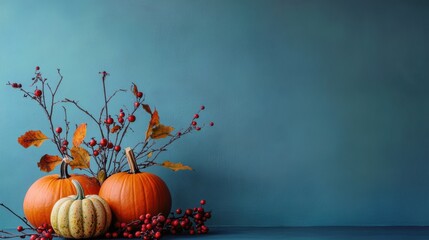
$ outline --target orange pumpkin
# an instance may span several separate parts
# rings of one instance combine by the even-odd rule
[[[31,185],[26,194],[24,199],[23,208],[25,216],[30,223],[35,227],[38,227],[45,223],[50,224],[50,217],[53,206],[59,199],[76,194],[76,190],[72,182],[73,179],[77,180],[82,186],[85,192],[89,194],[98,194],[100,187],[98,180],[85,175],[77,174],[68,175],[67,170],[67,164],[63,162],[61,166],[61,175],[56,174],[45,176],[39,179]]]
[[[130,166],[130,173],[122,172],[114,174],[108,178],[106,180],[102,185],[98,195],[107,201],[117,221],[122,222],[129,222],[138,219],[140,215],[148,213],[153,215],[161,213],[167,216],[170,212],[171,208],[171,197],[169,189],[163,180],[157,176],[153,174],[145,172],[139,172],[134,155],[131,149],[127,147],[126,152],[127,159]]]

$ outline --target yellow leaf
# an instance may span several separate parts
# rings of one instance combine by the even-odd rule
[[[194,170],[191,167],[184,165],[183,164],[179,162],[180,163],[174,163],[169,161],[165,161],[160,165],[162,166],[170,169],[174,171],[183,170]]]
[[[73,136],[73,146],[78,147],[83,141],[86,135],[87,128],[87,124],[85,123],[83,123],[79,125],[75,132]]]
[[[106,172],[104,170],[100,170],[97,174],[97,178],[100,184],[101,185],[106,179]]]
[[[112,133],[114,133],[120,130],[122,128],[118,125],[116,125],[109,131]]]
[[[41,146],[43,142],[49,138],[45,135],[39,130],[35,131],[32,130],[28,131],[23,135],[18,138],[18,140],[19,144],[23,146],[25,148],[29,148],[27,147],[33,146],[37,147]]]
[[[170,135],[170,131],[171,133],[174,129],[174,128],[170,126],[167,126],[160,124],[158,126],[152,129],[152,132],[150,136],[153,139],[159,139],[164,138]]]
[[[152,157],[153,153],[152,151],[148,153],[147,157],[150,158]]]
[[[48,172],[52,171],[56,166],[62,162],[62,159],[58,156],[54,156],[46,154],[40,159],[40,160],[37,164],[41,171]]]
[[[85,169],[90,167],[90,155],[87,150],[86,150],[83,148],[74,146],[70,151],[73,158],[69,165],[70,165],[72,169],[78,168],[81,169]]]

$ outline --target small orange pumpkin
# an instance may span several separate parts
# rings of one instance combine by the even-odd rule
[[[76,194],[76,190],[72,182],[73,179],[77,180],[82,186],[85,192],[89,194],[98,194],[100,187],[98,180],[85,175],[77,174],[68,175],[67,170],[68,164],[63,162],[61,166],[61,175],[55,174],[42,177],[32,184],[26,193],[23,204],[23,208],[25,216],[31,225],[38,227],[45,223],[50,225],[50,216],[53,206],[59,199]]]
[[[131,148],[127,148],[126,151],[127,160],[130,167],[130,173],[122,172],[114,174],[108,178],[106,180],[102,185],[98,195],[107,201],[117,221],[122,222],[129,222],[138,219],[140,215],[148,213],[153,215],[161,213],[166,216],[170,213],[171,207],[171,197],[169,189],[163,180],[157,176],[153,174],[145,172],[139,172],[134,155]]]

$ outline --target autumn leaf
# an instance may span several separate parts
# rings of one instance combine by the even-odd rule
[[[137,85],[133,83],[131,88],[132,88],[133,95],[134,94],[137,98],[138,94],[138,91],[139,93]]]
[[[147,104],[142,104],[143,109],[150,114],[152,114],[152,111],[149,105]]]
[[[78,147],[74,146],[70,151],[73,158],[69,165],[70,165],[72,169],[78,168],[81,169],[85,169],[90,167],[90,156],[88,152],[88,151],[81,147]]]
[[[107,177],[106,176],[106,172],[104,170],[100,170],[97,174],[97,178],[100,184],[100,185],[105,181]]]
[[[147,129],[145,141],[152,135],[153,128],[159,125],[160,123],[159,115],[157,110],[156,110],[152,113],[151,118],[151,119],[149,123],[148,129]]]
[[[40,160],[37,164],[41,171],[48,172],[53,171],[56,166],[62,162],[62,158],[61,158],[58,156],[54,156],[46,154],[40,159]]]
[[[112,133],[114,133],[120,130],[122,128],[118,125],[116,125],[109,131]]]
[[[87,128],[87,124],[85,123],[81,123],[77,128],[73,136],[73,145],[76,147],[78,147],[83,141],[86,135]]]
[[[164,138],[170,135],[170,131],[171,133],[174,129],[174,128],[170,126],[167,126],[160,124],[159,125],[152,129],[152,132],[150,136],[153,139],[159,139]]]
[[[174,163],[169,161],[165,161],[160,165],[162,166],[170,169],[174,171],[185,170],[194,170],[191,167],[184,165],[183,164],[179,162],[180,163]]]
[[[31,131],[28,131],[23,135],[18,138],[18,140],[19,144],[23,146],[25,148],[29,148],[27,147],[33,146],[37,147],[41,146],[43,142],[49,138],[45,135],[39,130],[33,131],[34,130],[29,130]]]
[[[147,158],[151,158],[153,154],[153,151],[152,151],[147,154]]]

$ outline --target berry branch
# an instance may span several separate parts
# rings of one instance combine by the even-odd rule
[[[35,101],[43,110],[48,119],[52,136],[51,140],[61,154],[61,158],[72,166],[88,172],[95,177],[101,175],[107,177],[122,170],[126,165],[126,158],[121,146],[125,137],[130,131],[135,132],[131,128],[136,120],[138,111],[145,110],[150,116],[149,125],[144,138],[135,144],[136,159],[140,160],[137,166],[141,169],[156,165],[176,170],[192,169],[179,163],[160,164],[156,162],[160,153],[166,151],[169,146],[183,136],[195,130],[200,131],[205,125],[199,126],[196,121],[200,113],[206,107],[202,106],[194,116],[190,124],[184,131],[180,131],[173,134],[174,127],[161,124],[157,110],[152,111],[149,105],[145,104],[145,95],[138,88],[136,84],[132,83],[131,90],[133,97],[133,107],[129,109],[125,106],[118,111],[117,115],[113,115],[110,103],[118,93],[127,91],[123,89],[118,89],[109,94],[106,86],[109,74],[105,71],[100,72],[102,87],[103,101],[98,118],[84,107],[78,101],[68,98],[64,98],[57,102],[55,101],[60,86],[64,78],[59,69],[57,69],[59,80],[53,88],[47,82],[47,78],[43,78],[39,68],[37,66],[31,87],[35,88],[33,93],[23,88],[21,84],[8,82],[7,84],[22,91],[25,96]],[[66,106],[62,106],[64,113],[65,132],[62,136],[63,130],[61,126],[55,127],[53,120],[55,109],[58,103],[70,104],[92,120],[93,124],[97,127],[101,138],[97,141],[94,137],[85,141],[86,129],[86,123],[77,126],[73,138],[73,146],[68,146],[70,123],[67,118]],[[33,145],[40,146],[46,136],[39,131],[29,131],[21,137],[20,144],[26,147]],[[50,157],[43,162],[43,157],[38,164],[42,171],[51,171],[56,166],[59,157],[44,155]],[[92,156],[98,169],[94,171],[88,166]],[[156,140],[168,138],[168,142],[160,143]],[[101,183],[105,180],[98,178]]]

